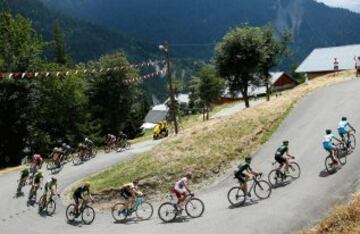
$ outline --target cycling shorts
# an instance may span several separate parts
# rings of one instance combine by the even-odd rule
[[[334,145],[330,142],[323,142],[323,146],[325,150],[330,151],[334,150],[335,149]]]
[[[120,194],[125,200],[127,200],[132,197],[132,193],[129,191],[125,189],[126,190],[122,190],[121,189]]]
[[[286,158],[285,158],[281,156],[275,156],[275,160],[281,165],[285,164],[287,162]]]

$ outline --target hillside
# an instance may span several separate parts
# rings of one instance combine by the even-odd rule
[[[81,21],[65,15],[57,11],[51,10],[38,0],[10,0],[8,3],[12,13],[24,15],[23,16],[32,20],[34,29],[41,34],[44,40],[48,41],[51,40],[51,34],[53,25],[56,20],[58,20],[65,33],[69,48],[75,62],[85,61],[98,58],[101,55],[112,52],[115,50],[120,49],[124,50],[129,56],[131,60],[141,60],[149,59],[151,55],[156,52],[156,47],[155,49],[151,46],[135,40],[129,36],[126,35],[119,32],[114,32],[103,27]],[[0,10],[2,6],[2,2],[0,2]]]
[[[343,9],[332,8],[312,0],[227,0],[225,5],[223,0],[176,0],[172,1],[160,0],[137,0],[127,1],[109,0],[105,1],[97,0],[80,0],[76,1],[68,0],[59,1],[55,0],[41,0],[52,7],[61,10],[68,14],[96,23],[103,25],[115,30],[126,32],[134,36],[157,43],[166,40],[175,43],[207,43],[219,40],[229,28],[245,23],[253,25],[263,25],[272,22],[278,31],[288,30],[293,33],[295,41],[294,47],[297,60],[304,58],[314,47],[328,46],[360,42],[360,27],[353,27],[360,24],[360,15]],[[209,58],[212,54],[213,47],[176,48],[177,51],[181,51],[183,55]]]

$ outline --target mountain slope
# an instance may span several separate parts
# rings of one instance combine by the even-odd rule
[[[51,35],[53,24],[57,19],[65,33],[67,41],[71,54],[76,62],[99,58],[100,55],[112,52],[117,49],[123,49],[129,56],[133,60],[142,60],[149,59],[149,56],[156,51],[150,46],[139,42],[124,34],[105,29],[101,26],[98,26],[75,19],[56,11],[51,10],[38,0],[12,0],[8,2],[11,11],[16,14],[20,14],[32,20],[34,29],[42,35],[43,39],[47,41],[51,40]],[[0,1],[0,9],[2,3]]]
[[[53,0],[41,0],[53,8],[59,9],[68,14],[96,23],[103,25],[115,30],[126,32],[134,36],[158,43],[167,40],[174,43],[207,43],[219,40],[228,29],[247,22],[252,25],[263,25],[267,23],[272,23],[278,31],[290,30],[294,34],[296,58],[301,59],[315,47],[354,43],[360,42],[360,28],[354,26],[360,24],[360,15],[343,9],[332,8],[312,0],[227,0],[225,5],[223,0],[151,0],[135,0],[127,1],[109,0],[105,1],[99,0],[65,0],[61,1]],[[208,57],[212,55],[212,46],[202,48],[176,48],[187,56]]]

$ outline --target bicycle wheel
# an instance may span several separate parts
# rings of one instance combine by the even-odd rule
[[[126,205],[123,203],[117,203],[112,207],[111,212],[112,216],[116,222],[120,222],[126,220],[127,217],[126,212]]]
[[[66,217],[68,221],[73,222],[75,219],[75,204],[71,204],[67,207],[66,212]]]
[[[204,203],[199,199],[194,197],[190,198],[188,202],[187,202],[185,206],[185,210],[187,215],[193,218],[197,218],[201,216],[202,216],[203,213],[205,209]]]
[[[42,195],[39,200],[38,205],[39,213],[43,213],[41,212],[46,208],[44,202],[45,204],[45,195]]]
[[[74,166],[80,165],[82,162],[81,157],[81,153],[76,153],[73,158],[73,162],[72,160]]]
[[[169,202],[168,202],[161,204],[158,210],[158,214],[160,219],[164,222],[166,223],[171,222],[175,220],[177,216],[177,209],[175,209],[175,205]]]
[[[151,218],[153,214],[153,206],[148,202],[144,202],[139,206],[137,207],[136,214],[137,218],[141,219],[142,220],[147,220]]]
[[[281,175],[279,175],[279,173],[277,169],[272,169],[274,170],[271,170],[268,176],[268,179],[269,183],[273,186],[271,187],[276,187],[277,185],[283,181],[281,177]]]
[[[84,224],[89,225],[94,221],[95,217],[95,211],[92,207],[88,206],[85,206],[85,207],[82,212],[82,220]]]
[[[295,162],[291,162],[289,165],[289,170],[288,168],[289,176],[292,177],[293,179],[297,179],[299,178],[301,174],[301,170],[299,164]]]
[[[349,140],[350,142],[350,146],[353,151],[356,147],[356,138],[354,134],[350,134]]]
[[[332,156],[327,156],[325,160],[325,167],[328,173],[331,174],[333,171],[334,173],[335,167],[335,166],[331,157]]]
[[[227,196],[228,200],[232,206],[237,207],[243,205],[245,203],[246,199],[245,193],[243,191],[240,187],[232,187],[228,192]]]
[[[339,160],[341,165],[345,165],[347,162],[347,150],[345,146],[346,145],[341,144],[339,148],[340,149],[336,151],[337,157]]]
[[[46,211],[48,216],[51,216],[55,213],[56,209],[56,205],[55,201],[51,199],[47,204],[46,209]]]
[[[254,187],[254,192],[256,196],[260,199],[266,199],[270,197],[272,191],[271,186],[267,181],[263,180],[258,180]]]

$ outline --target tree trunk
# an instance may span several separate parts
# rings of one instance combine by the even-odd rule
[[[270,101],[270,89],[269,84],[267,81],[266,88],[266,97],[267,101]]]
[[[245,104],[245,107],[248,108],[250,107],[249,96],[248,98],[248,93],[247,84],[245,88],[246,89],[241,90],[241,94],[242,93]]]

